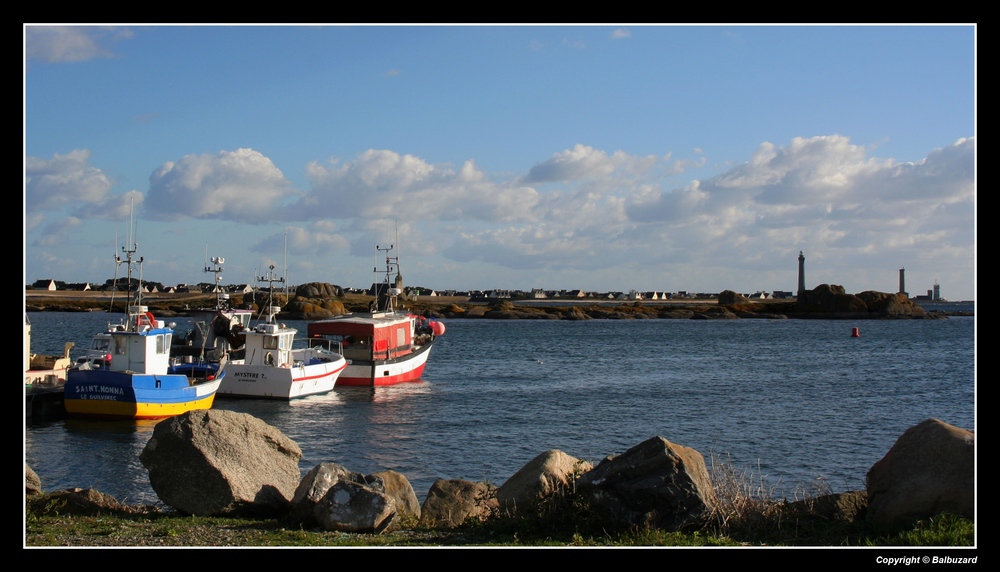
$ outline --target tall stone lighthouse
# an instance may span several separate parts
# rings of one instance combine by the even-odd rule
[[[801,297],[805,291],[805,287],[804,266],[805,258],[801,250],[798,257],[798,281],[797,296]]]

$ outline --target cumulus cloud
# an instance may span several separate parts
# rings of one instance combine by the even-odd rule
[[[76,217],[67,217],[57,220],[53,220],[48,223],[33,244],[35,246],[45,247],[63,244],[67,241],[71,233],[81,227],[82,221]]]
[[[107,196],[99,202],[80,205],[76,212],[81,218],[88,219],[111,220],[117,221],[128,220],[131,214],[140,212],[146,197],[142,193],[133,189],[123,194]]]
[[[25,50],[26,57],[30,60],[37,60],[50,63],[83,61],[91,59],[111,57],[113,53],[110,46],[118,41],[132,37],[133,32],[127,28],[109,27],[60,26],[26,26],[24,30]]]
[[[925,159],[911,164],[870,157],[868,149],[851,143],[847,137],[835,135],[794,139],[784,148],[765,141],[746,163],[710,179],[668,191],[655,190],[629,195],[625,209],[630,220],[642,224],[666,224],[676,232],[690,233],[705,241],[714,238],[730,245],[753,243],[791,248],[807,240],[818,247],[853,248],[865,251],[894,248],[902,243],[964,241],[964,227],[972,222],[975,138],[963,139],[945,148],[934,150]],[[951,219],[943,216],[943,205],[958,204]]]
[[[50,159],[43,159],[35,157],[27,157],[25,161],[25,208],[28,213],[46,210],[57,210],[69,205],[76,205],[80,203],[99,203],[106,198],[111,188],[111,181],[101,170],[89,165],[90,154],[89,150],[75,150],[63,155],[56,154]]]
[[[565,182],[607,176],[618,170],[625,170],[633,173],[648,170],[656,161],[656,157],[633,157],[619,150],[610,156],[605,152],[586,145],[578,144],[572,148],[555,154],[549,159],[532,167],[524,181],[529,184],[561,181]]]
[[[354,160],[344,163],[334,159],[325,164],[315,162],[308,164],[307,173],[313,189],[300,205],[294,205],[289,209],[308,213],[314,217],[415,220],[423,219],[446,220],[467,219],[489,221],[529,220],[534,217],[532,211],[539,201],[539,195],[534,188],[513,183],[499,183],[492,181],[471,161],[467,161],[457,170],[445,165],[434,165],[412,155],[402,155],[392,151],[371,149],[363,153]]]
[[[922,160],[910,163],[875,157],[871,149],[851,143],[845,136],[831,136],[792,139],[787,145],[761,144],[746,163],[714,176],[667,190],[663,183],[677,169],[669,154],[651,161],[621,153],[612,154],[582,145],[556,154],[533,168],[523,182],[562,182],[558,188],[541,192],[532,218],[439,233],[435,241],[446,258],[465,266],[506,269],[506,278],[523,287],[525,279],[537,284],[553,279],[617,284],[619,288],[648,283],[652,288],[693,288],[696,282],[734,288],[748,287],[743,276],[769,280],[751,287],[767,289],[794,288],[795,257],[800,249],[808,252],[811,261],[839,269],[833,279],[863,281],[863,288],[872,288],[872,274],[888,273],[891,284],[894,265],[917,259],[929,268],[953,268],[958,275],[972,260],[975,138],[963,139],[930,153]]]
[[[295,195],[290,183],[268,157],[253,149],[241,148],[234,151],[221,151],[214,155],[188,155],[175,162],[166,162],[151,175],[146,209],[152,216],[165,219],[177,219],[182,217],[227,219],[255,223],[281,219],[281,204]]]
[[[252,244],[251,251],[275,257],[282,253],[286,247],[297,254],[306,254],[321,255],[331,252],[342,252],[347,250],[350,245],[349,241],[336,231],[336,225],[328,221],[319,221],[310,225],[304,226],[289,226],[281,233],[273,233]]]

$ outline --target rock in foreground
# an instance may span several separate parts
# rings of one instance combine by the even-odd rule
[[[159,422],[139,458],[148,471],[152,488],[163,502],[179,511],[200,516],[232,514],[263,516],[283,514],[300,480],[298,464],[302,454],[298,445],[275,428],[247,414],[214,409],[193,411]]]
[[[441,479],[433,483],[421,508],[420,524],[425,527],[439,528],[452,528],[460,526],[468,519],[486,520],[496,512],[497,504],[495,496],[496,488],[486,482],[476,482],[460,479],[445,480]]]
[[[676,531],[699,527],[706,521],[717,502],[702,455],[694,449],[674,444],[662,437],[653,437],[617,456],[607,459],[579,478],[577,482],[578,493],[590,502],[590,506],[610,521],[625,526],[649,526],[671,531]]]
[[[497,491],[497,498],[500,508],[510,513],[529,511],[537,506],[547,497],[560,491],[568,492],[577,477],[592,468],[591,464],[571,456],[559,450],[551,450],[538,455],[507,480]]]
[[[902,524],[944,513],[958,515],[973,519],[975,504],[975,433],[953,426],[936,419],[928,419],[904,432],[885,456],[871,467],[867,474],[868,490],[868,520],[883,524]]]

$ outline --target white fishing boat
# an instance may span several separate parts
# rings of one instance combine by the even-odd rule
[[[340,354],[325,348],[313,347],[294,349],[293,344],[297,330],[278,323],[275,319],[281,308],[273,304],[274,282],[284,283],[284,279],[275,277],[273,265],[268,274],[260,279],[269,283],[266,303],[263,310],[264,321],[241,334],[245,339],[243,362],[228,363],[226,370],[227,374],[219,390],[220,395],[238,397],[264,398],[288,400],[328,392],[334,388],[338,378],[348,365],[347,360]]]

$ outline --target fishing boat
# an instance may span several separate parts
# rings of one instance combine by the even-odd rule
[[[26,377],[25,378],[25,420],[64,415],[63,400],[66,373],[71,364],[70,351],[74,346],[74,342],[66,342],[63,355],[31,354],[31,325],[25,313],[24,340]]]
[[[211,257],[211,264],[206,264],[204,271],[214,274],[216,302],[214,307],[198,308],[187,312],[193,323],[193,327],[174,336],[170,351],[171,359],[170,373],[193,373],[201,371],[218,370],[221,359],[225,356],[229,364],[242,362],[244,355],[244,333],[249,328],[252,318],[252,310],[232,307],[229,296],[222,287],[221,278],[225,261],[224,257]]]
[[[140,270],[134,301],[128,305],[123,321],[96,335],[95,342],[102,345],[107,340],[107,353],[95,350],[93,358],[81,360],[67,371],[64,395],[64,403],[67,414],[74,417],[139,420],[165,418],[193,410],[211,408],[221,381],[225,377],[224,360],[219,369],[196,376],[168,372],[170,365],[170,349],[173,330],[158,319],[141,302],[141,258],[134,260],[137,244],[133,243],[131,248],[122,247],[126,259],[116,256],[116,263],[128,265],[128,283],[131,289],[133,265],[138,265]]]
[[[334,388],[338,378],[348,365],[347,360],[340,354],[323,347],[292,348],[297,330],[278,323],[275,319],[281,308],[273,303],[274,282],[284,283],[284,279],[276,277],[272,265],[267,275],[258,279],[268,282],[267,299],[262,312],[263,320],[252,328],[240,333],[245,341],[242,360],[228,363],[225,376],[218,393],[224,396],[278,399],[286,400],[329,392]]]
[[[34,354],[30,352],[31,344],[31,325],[27,315],[25,313],[24,336],[26,385],[59,385],[65,380],[66,372],[72,363],[70,352],[75,344],[71,342],[67,342],[64,347],[64,353],[60,355],[50,355]]]
[[[383,247],[376,246],[376,251],[385,252],[386,266],[383,282],[372,285],[375,297],[369,313],[349,313],[310,323],[306,326],[310,345],[339,351],[350,363],[337,382],[337,386],[382,386],[419,381],[423,373],[434,341],[445,332],[444,323],[397,309],[398,299],[402,292],[402,281],[397,257],[390,256],[394,246]],[[395,282],[390,285],[390,278],[395,271]]]

